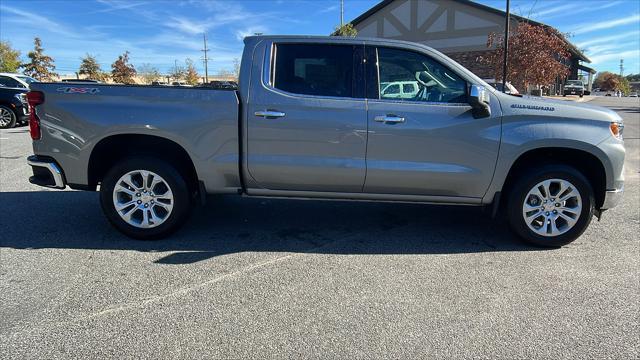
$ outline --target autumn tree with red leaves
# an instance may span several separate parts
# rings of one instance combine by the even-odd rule
[[[565,77],[571,73],[567,64],[570,56],[569,47],[562,34],[553,29],[522,22],[510,33],[507,66],[507,80],[515,84],[524,85],[525,89],[532,85],[547,85],[553,83],[558,76]],[[495,79],[499,81],[502,80],[504,52],[504,34],[491,33],[488,37],[487,46],[491,48],[496,47],[488,55],[481,57],[480,61],[492,67]]]
[[[112,69],[111,76],[114,82],[118,83],[127,84],[134,84],[135,82],[134,77],[137,73],[134,66],[129,63],[129,52],[125,50],[125,53],[119,56],[117,60],[111,65]]]

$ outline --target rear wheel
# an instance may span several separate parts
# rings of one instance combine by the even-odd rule
[[[5,129],[14,127],[16,123],[16,116],[14,112],[9,108],[5,106],[1,105],[0,106],[0,128]]]
[[[134,157],[123,160],[108,171],[102,182],[100,190],[100,198],[103,211],[110,222],[120,231],[130,237],[140,239],[157,239],[167,236],[179,228],[188,217],[192,204],[187,183],[177,170],[167,162],[155,158],[145,157]]]
[[[509,222],[513,230],[526,241],[536,245],[554,247],[563,246],[575,240],[586,230],[593,216],[595,208],[595,203],[593,191],[587,179],[578,171],[570,166],[562,165],[548,165],[531,170],[521,175],[511,190],[508,200]]]

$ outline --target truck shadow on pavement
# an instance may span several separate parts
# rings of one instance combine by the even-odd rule
[[[19,249],[59,248],[63,249],[126,250],[146,252],[171,252],[154,262],[161,264],[189,264],[227,254],[246,252],[276,252],[371,255],[380,254],[444,254],[536,250],[543,249],[526,245],[509,231],[504,221],[492,220],[490,215],[475,207],[434,206],[411,204],[242,198],[235,196],[218,196],[209,198],[206,206],[196,206],[191,218],[182,229],[167,239],[155,241],[141,241],[129,239],[113,229],[101,213],[97,192],[41,191],[37,192],[0,192],[0,211],[3,215],[0,246]]]

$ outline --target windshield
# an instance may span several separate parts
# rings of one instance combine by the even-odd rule
[[[581,86],[583,85],[582,81],[578,80],[569,80],[571,81],[567,81],[567,85],[574,85]]]
[[[15,76],[19,79],[27,83],[27,84],[31,84],[32,82],[36,82],[37,80],[28,76]]]

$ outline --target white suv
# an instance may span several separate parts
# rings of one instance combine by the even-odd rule
[[[22,74],[14,73],[0,73],[0,87],[17,88],[24,88],[28,89],[30,83],[37,81],[37,80],[31,77]]]

